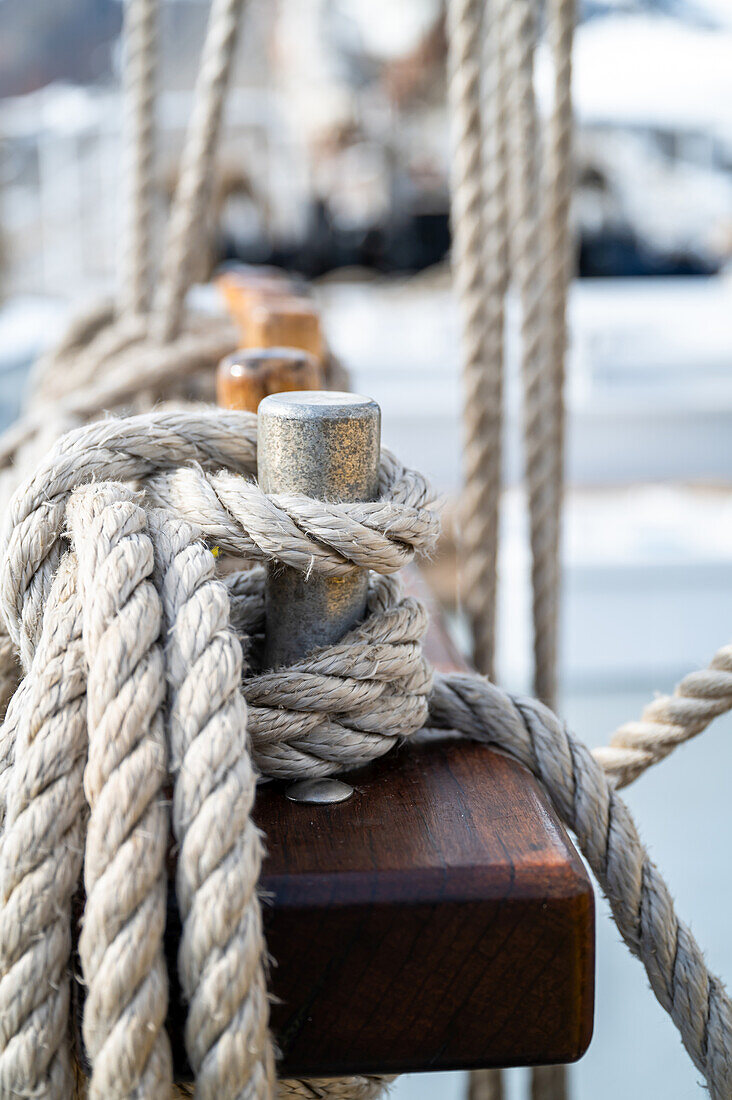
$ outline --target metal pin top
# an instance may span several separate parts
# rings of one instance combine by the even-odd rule
[[[350,501],[372,500],[377,496],[380,452],[380,408],[376,402],[364,396],[334,391],[297,391],[269,395],[259,404],[258,453],[259,482],[265,492],[300,492],[320,499]]]

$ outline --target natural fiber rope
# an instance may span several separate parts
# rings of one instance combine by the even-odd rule
[[[555,564],[557,601],[560,593],[560,527],[564,473],[564,389],[567,342],[567,298],[573,270],[569,215],[574,172],[572,153],[573,111],[571,89],[572,55],[575,15],[575,0],[549,0],[547,7],[547,32],[554,70],[554,102],[546,126],[543,184],[544,201],[543,216],[543,235],[545,278],[546,369],[550,382],[549,414],[551,423],[552,441],[549,452],[552,467],[549,483],[553,497],[554,514],[550,529],[552,543],[550,552]]]
[[[126,490],[104,485],[83,490],[70,501],[68,521],[78,561],[76,596],[81,601],[86,678],[88,757],[84,771],[84,790],[89,807],[84,858],[85,904],[79,951],[87,991],[83,1021],[84,1043],[93,1069],[88,1093],[92,1100],[115,1100],[134,1095],[152,1100],[169,1092],[172,1085],[172,1058],[164,1024],[168,1003],[168,985],[163,946],[166,910],[166,854],[170,819],[163,793],[167,780],[167,754],[163,723],[165,672],[159,639],[162,626],[160,598],[151,582],[153,551],[144,511]]]
[[[557,486],[554,479],[555,464],[551,454],[554,437],[551,427],[552,393],[546,366],[544,315],[545,274],[542,255],[537,112],[533,84],[534,54],[537,36],[535,7],[532,0],[512,0],[506,3],[507,34],[506,43],[509,78],[510,162],[511,191],[515,200],[512,221],[512,255],[521,302],[521,358],[524,393],[524,436],[531,542],[534,639],[534,694],[551,704],[556,699],[556,666],[558,603],[558,573],[555,547],[558,543]]]
[[[452,262],[461,314],[464,444],[464,486],[461,507],[461,595],[471,628],[474,661],[479,670],[492,675],[495,638],[496,565],[500,484],[503,323],[503,296],[505,292],[505,197],[501,175],[505,160],[497,155],[503,123],[497,110],[492,122],[490,148],[484,139],[481,115],[481,71],[485,53],[484,0],[450,0],[447,7],[449,93],[453,138],[451,202]],[[494,63],[500,53],[496,49],[486,69],[492,77],[500,68]],[[488,107],[495,109],[496,94],[487,96]]]
[[[712,1096],[721,1100],[732,1095],[732,1006],[721,981],[707,970],[701,952],[688,928],[678,920],[666,885],[642,845],[629,812],[585,747],[571,738],[558,719],[540,703],[510,696],[489,683],[470,676],[437,677],[429,710],[434,723],[489,742],[523,762],[541,780],[560,816],[575,834],[580,847],[608,899],[616,923],[630,951],[642,961],[657,999],[671,1016],[696,1067],[704,1075]]]
[[[618,728],[611,738],[609,745],[594,750],[594,755],[618,788],[628,785],[652,765],[664,759],[677,747],[700,733],[717,717],[732,710],[732,644],[719,649],[706,669],[691,672],[676,685],[673,694],[659,696],[646,706],[640,720],[628,722]]]
[[[152,219],[154,196],[154,143],[156,0],[126,0],[124,11],[124,45],[125,55],[123,97],[128,168],[125,177],[128,186],[126,230],[122,237],[124,248],[122,260],[121,313],[128,315],[142,314],[149,308],[151,287],[152,241]]]
[[[464,462],[460,539],[461,551],[460,593],[471,631],[473,662],[478,670],[491,677],[494,672],[498,540],[501,479],[501,439],[504,338],[504,301],[508,283],[505,82],[506,73],[503,56],[501,5],[456,1],[448,5],[449,91],[455,153],[453,160],[452,207],[453,266],[462,314],[462,350]],[[483,1070],[469,1074],[469,1100],[501,1100],[503,1090],[501,1070]]]
[[[183,925],[178,964],[183,989],[189,1007],[185,1035],[188,1056],[196,1077],[197,1096],[211,1100],[239,1096],[244,1081],[252,1098],[273,1095],[274,1054],[268,1032],[266,957],[259,901],[256,894],[262,859],[261,837],[251,818],[256,780],[248,747],[246,709],[240,688],[242,667],[241,648],[229,625],[229,598],[223,585],[215,579],[215,560],[190,526],[155,512],[150,515],[166,636],[170,769],[174,782],[172,827],[179,849],[175,881]],[[210,686],[208,694],[200,692],[202,680]]]
[[[549,0],[547,7],[547,34],[554,70],[554,102],[546,125],[541,178],[543,202],[540,206],[543,278],[540,285],[545,297],[541,318],[542,368],[545,374],[544,392],[536,412],[548,421],[549,446],[544,439],[536,442],[527,416],[526,453],[535,445],[544,448],[549,471],[540,491],[531,489],[532,479],[529,475],[533,558],[532,576],[534,629],[534,691],[544,701],[556,708],[558,675],[559,613],[561,594],[561,525],[564,478],[564,386],[567,337],[566,316],[568,289],[572,273],[569,231],[569,212],[573,175],[571,140],[573,121],[571,90],[571,65],[575,10],[574,0]],[[565,1066],[544,1066],[532,1070],[531,1100],[567,1100],[568,1076]]]
[[[219,584],[213,577],[213,558],[196,539],[199,529],[172,509],[162,515],[128,489],[103,482],[110,475],[145,486],[179,463],[225,468],[245,481],[255,443],[248,414],[167,413],[87,426],[67,438],[13,501],[3,537],[2,605],[12,637],[26,639],[29,669],[0,732],[0,761],[16,760],[2,774],[7,810],[0,860],[2,875],[0,997],[9,996],[13,1011],[0,1013],[0,1095],[8,1080],[17,1094],[52,1095],[49,1066],[65,1074],[70,906],[80,849],[67,838],[82,822],[80,795],[88,728],[90,752],[84,782],[92,813],[87,830],[85,872],[89,893],[81,947],[88,987],[84,1027],[100,1017],[102,1029],[86,1039],[95,1074],[117,1096],[113,1059],[134,1050],[117,1073],[145,1072],[161,1032],[146,1028],[148,1061],[135,1044],[141,1040],[122,991],[134,965],[154,1021],[159,1019],[156,923],[151,919],[135,955],[121,931],[135,921],[134,896],[156,911],[165,812],[153,792],[161,790],[165,747],[172,754],[174,827],[181,845],[177,891],[186,926],[180,964],[193,987],[187,1037],[190,1050],[204,1051],[198,1083],[219,1078],[200,1095],[232,1097],[235,1042],[211,1033],[210,1013],[195,998],[208,996],[206,931],[219,925],[213,914],[230,889],[235,903],[225,914],[237,932],[227,943],[220,995],[235,1035],[263,1036],[266,1007],[257,976],[263,961],[238,914],[257,912],[253,888],[258,846],[243,807],[252,796],[248,779],[233,785],[241,810],[230,814],[222,808],[231,769],[248,768],[244,748],[208,754],[218,738],[241,738],[243,714],[237,693],[237,647],[228,627],[227,590],[231,595],[235,620],[257,630],[262,614],[257,574]],[[369,758],[427,722],[497,746],[530,768],[543,784],[601,883],[623,938],[644,963],[656,996],[672,1017],[714,1100],[732,1093],[732,1007],[719,980],[709,973],[692,935],[676,918],[667,889],[640,842],[627,809],[588,752],[542,704],[509,696],[485,680],[468,676],[430,677],[418,645],[427,621],[415,601],[400,599],[393,579],[374,582],[369,616],[361,629],[291,668],[245,679],[252,750],[259,765],[280,775],[325,774]],[[295,1082],[282,1086],[282,1095],[374,1096],[382,1082],[373,1078],[329,1084]],[[247,1038],[247,1081],[265,1080],[266,1048]],[[170,688],[164,745],[159,738],[163,676],[157,668],[163,659]],[[169,641],[163,655],[158,647],[161,594]],[[138,872],[120,873],[127,852]],[[63,539],[68,511],[74,550]],[[121,940],[119,955],[97,948]],[[18,920],[17,912],[33,913],[37,925]],[[333,507],[323,505],[322,519],[334,523]],[[220,868],[229,890],[214,889]],[[353,515],[345,508],[340,520],[348,530]],[[95,981],[97,959],[107,982]],[[210,839],[212,821],[224,836]],[[158,567],[152,575],[152,544]],[[131,707],[136,720],[122,720]]]
[[[504,1086],[504,1075],[500,1069],[488,1069],[484,1070],[474,1070],[469,1073],[466,1095],[467,1100],[504,1100],[505,1095]]]
[[[167,342],[177,335],[182,319],[185,296],[194,278],[192,267],[213,175],[213,165],[218,142],[226,91],[235,49],[243,0],[213,0],[194,97],[193,107],[180,165],[178,182],[169,219],[168,235],[162,262],[161,281],[157,294],[155,312],[159,326],[158,335],[162,342]]]
[[[564,1065],[534,1066],[531,1071],[530,1100],[565,1100],[568,1094],[568,1078],[567,1069]]]

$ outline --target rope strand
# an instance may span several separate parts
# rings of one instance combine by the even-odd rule
[[[176,336],[180,328],[185,296],[193,280],[193,263],[200,236],[220,131],[226,92],[235,50],[243,0],[213,0],[194,96],[193,109],[181,159],[178,182],[169,218],[168,233],[162,264],[160,285],[158,289],[155,312],[159,325],[158,334],[161,342],[168,342]]]
[[[123,235],[122,285],[120,299],[120,312],[124,315],[144,314],[148,309],[151,284],[152,241],[152,214],[154,195],[154,158],[156,0],[126,0],[124,11],[124,41],[125,55],[123,97],[128,168],[125,176],[128,187],[126,231]]]

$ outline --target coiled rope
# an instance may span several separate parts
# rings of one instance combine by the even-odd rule
[[[382,466],[382,497],[364,512],[296,497],[267,499],[249,480],[256,455],[255,419],[247,413],[194,412],[150,414],[89,425],[66,435],[12,501],[3,529],[0,601],[10,636],[22,651],[25,674],[0,731],[0,1022],[0,1095],[69,1096],[68,1002],[73,898],[82,866],[87,896],[79,951],[87,990],[82,1030],[92,1066],[90,1096],[161,1096],[169,1086],[171,1059],[163,1026],[168,982],[161,959],[165,854],[171,830],[179,846],[175,890],[184,923],[178,964],[189,1004],[185,1041],[202,1097],[274,1096],[272,1047],[266,1030],[265,955],[256,890],[261,844],[249,816],[254,790],[253,765],[265,774],[289,776],[338,772],[379,755],[426,724],[458,732],[506,751],[535,773],[578,842],[608,900],[624,941],[645,966],[652,987],[716,1100],[732,1095],[732,1007],[720,980],[709,972],[691,932],[678,920],[665,884],[641,843],[629,812],[593,757],[543,704],[507,694],[480,676],[432,676],[419,650],[427,619],[416,600],[402,598],[394,577],[374,578],[367,618],[361,628],[289,669],[241,676],[241,646],[254,667],[264,608],[258,569],[217,580],[215,560],[202,538],[210,513],[197,505],[184,515],[164,494],[182,472],[210,487],[223,474],[240,489],[225,539],[264,560],[281,560],[274,543],[289,541],[288,562],[305,561],[313,530],[342,528],[307,568],[346,571],[372,554],[369,565],[392,568],[381,539],[402,543],[408,555],[430,549],[437,531],[431,495],[422,478],[386,454]],[[373,1097],[384,1082],[373,1078],[327,1083],[292,1082],[278,1086],[280,1095]],[[170,817],[162,793],[170,775],[174,787]],[[362,527],[379,537],[365,553]]]

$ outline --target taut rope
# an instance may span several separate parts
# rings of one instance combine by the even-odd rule
[[[481,73],[486,47],[484,43],[483,0],[451,0],[448,4],[449,92],[453,127],[452,198],[452,261],[462,320],[462,349],[465,488],[462,509],[461,547],[464,559],[461,590],[471,627],[474,660],[479,670],[492,675],[495,639],[495,603],[501,463],[503,324],[503,302],[506,286],[506,246],[505,179],[495,177],[504,171],[505,156],[499,156],[504,135],[496,94],[487,97],[487,109],[495,109],[489,134],[484,137],[481,113]],[[499,48],[492,48],[487,71],[500,80]]]
[[[196,411],[152,414],[92,424],[65,436],[11,502],[2,535],[0,598],[9,634],[21,648],[26,673],[0,731],[2,841],[0,854],[0,1096],[58,1097],[70,1094],[68,1020],[71,905],[82,863],[87,894],[80,952],[87,992],[82,1029],[92,1066],[91,1095],[157,1097],[168,1088],[170,1061],[163,1025],[168,981],[161,961],[163,865],[170,829],[179,844],[175,891],[184,923],[178,968],[190,1003],[185,1040],[201,1097],[273,1096],[272,1055],[267,1033],[265,957],[256,892],[261,844],[250,818],[255,767],[272,776],[327,775],[374,758],[424,725],[453,730],[506,751],[536,774],[591,865],[625,941],[643,963],[656,996],[672,1017],[714,1100],[732,1096],[732,1005],[689,931],[677,918],[667,888],[641,843],[628,810],[592,756],[541,703],[509,695],[479,676],[432,676],[419,651],[426,614],[390,577],[374,578],[366,622],[342,641],[278,672],[256,673],[257,639],[263,616],[260,572],[256,569],[219,582],[214,558],[200,537],[209,522],[226,547],[241,547],[262,560],[283,560],[326,573],[366,564],[381,571],[397,565],[385,543],[399,544],[399,556],[429,549],[437,533],[432,498],[423,480],[384,454],[381,499],[367,506],[333,505],[294,496],[269,498],[250,481],[256,457],[255,417],[245,414]],[[370,1078],[328,1083],[291,1082],[278,1086],[280,1095],[374,1096],[383,1082]],[[169,490],[192,473],[199,479],[203,500],[183,514]],[[231,521],[218,526],[218,485],[225,484]],[[314,532],[331,532],[324,554],[307,557]],[[172,824],[162,794],[169,774],[173,783]],[[253,671],[241,678],[241,646]]]
[[[156,0],[129,0],[124,8],[125,16],[124,42],[125,54],[123,101],[125,108],[125,127],[129,166],[126,175],[129,191],[127,203],[127,229],[123,237],[125,248],[123,256],[120,299],[122,313],[132,315],[145,313],[149,310],[152,278],[152,225],[154,194],[154,152]]]

